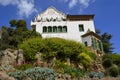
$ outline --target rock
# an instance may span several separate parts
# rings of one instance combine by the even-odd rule
[[[12,77],[9,77],[6,73],[2,72],[0,72],[0,80],[16,80]]]
[[[25,61],[24,60],[23,51],[21,49],[17,50],[7,49],[3,51],[3,54],[5,55],[3,55],[1,60],[0,61],[1,65],[11,65],[16,63],[16,61],[20,63],[17,64],[23,64],[21,62]]]

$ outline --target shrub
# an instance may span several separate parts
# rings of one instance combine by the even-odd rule
[[[102,65],[106,68],[108,68],[113,65],[113,63],[111,59],[108,58],[106,59],[102,62]]]
[[[44,68],[36,67],[35,68],[31,68],[26,70],[25,72],[27,76],[31,78],[33,80],[54,80],[56,76],[56,74],[54,70],[48,68]]]
[[[108,69],[109,75],[113,77],[117,77],[119,75],[119,71],[118,66],[114,65],[112,66]]]
[[[8,75],[15,78],[17,80],[22,80],[28,76],[22,71],[17,70],[16,72],[9,72]]]
[[[35,54],[36,56],[37,51],[38,52],[42,53],[42,56],[44,60],[49,61],[53,58],[55,57],[60,60],[63,61],[67,59],[68,58],[69,58],[73,61],[77,61],[78,63],[77,57],[80,53],[84,52],[87,53],[93,57],[86,47],[81,44],[78,42],[70,40],[67,40],[59,38],[44,38],[46,39],[38,38],[31,38],[25,41],[21,44],[19,44],[19,48],[23,49],[24,53],[24,54],[26,61],[32,61],[36,59]],[[94,57],[95,59],[95,56]]]
[[[22,64],[14,67],[19,70],[25,70],[29,68],[32,68],[34,66],[31,64]]]
[[[82,54],[78,55],[78,58],[80,62],[84,67],[87,72],[88,69],[89,71],[92,66],[92,63],[93,61],[90,56],[85,53],[80,53]]]
[[[18,71],[18,70],[15,72],[9,72],[8,75],[15,78],[17,80],[22,80],[29,77],[30,78],[32,79],[30,80],[55,80],[56,74],[57,73],[53,70],[48,68],[34,67],[36,68],[30,68],[24,71]]]
[[[104,77],[104,73],[100,72],[90,72],[89,75],[90,78],[98,77],[99,79]]]
[[[31,38],[25,41],[21,44],[20,43],[19,48],[23,49],[24,53],[24,58],[25,56],[26,61],[32,61],[36,60],[36,57],[35,56],[37,52],[41,51],[44,45],[43,44],[43,40],[40,38]]]
[[[82,77],[86,74],[85,73],[83,70],[75,68],[75,67],[69,65],[59,61],[56,61],[56,68],[57,68],[59,73],[66,74],[68,74],[72,76],[73,77],[79,77],[77,78]]]

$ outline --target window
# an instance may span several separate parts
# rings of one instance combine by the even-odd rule
[[[50,26],[48,26],[48,32],[52,32],[52,27]]]
[[[36,25],[32,25],[32,30],[35,31],[36,31]]]
[[[84,41],[85,46],[88,46],[87,40],[85,43]]]
[[[47,27],[45,25],[43,28],[43,33],[47,32]]]
[[[63,32],[67,32],[67,26],[63,26],[63,30],[62,28]]]
[[[57,27],[55,26],[53,26],[53,32],[57,32]]]
[[[58,26],[58,32],[62,32],[62,26]]]
[[[83,24],[80,24],[79,27],[79,31],[82,32],[84,31],[84,27]]]

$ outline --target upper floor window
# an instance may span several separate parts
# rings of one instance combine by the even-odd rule
[[[67,32],[67,26],[63,26],[63,30],[62,28],[63,32]]]
[[[81,24],[79,26],[79,31],[82,32],[84,31],[84,26],[85,25]]]
[[[58,32],[62,32],[62,26],[58,26]]]
[[[52,27],[50,26],[48,26],[48,32],[52,32]]]
[[[53,26],[53,32],[57,32],[57,27],[55,26]]]
[[[43,28],[43,32],[47,32],[47,27],[45,25]]]
[[[50,33],[48,32],[52,33],[50,32],[55,33],[59,33],[63,32],[63,33],[67,32],[67,26],[43,26],[43,33]]]

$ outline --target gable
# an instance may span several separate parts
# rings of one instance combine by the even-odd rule
[[[35,17],[35,20],[38,21],[49,21],[54,19],[59,20],[65,19],[66,18],[64,14],[53,7],[49,7],[48,9],[43,12],[39,14],[37,14],[39,15]]]

